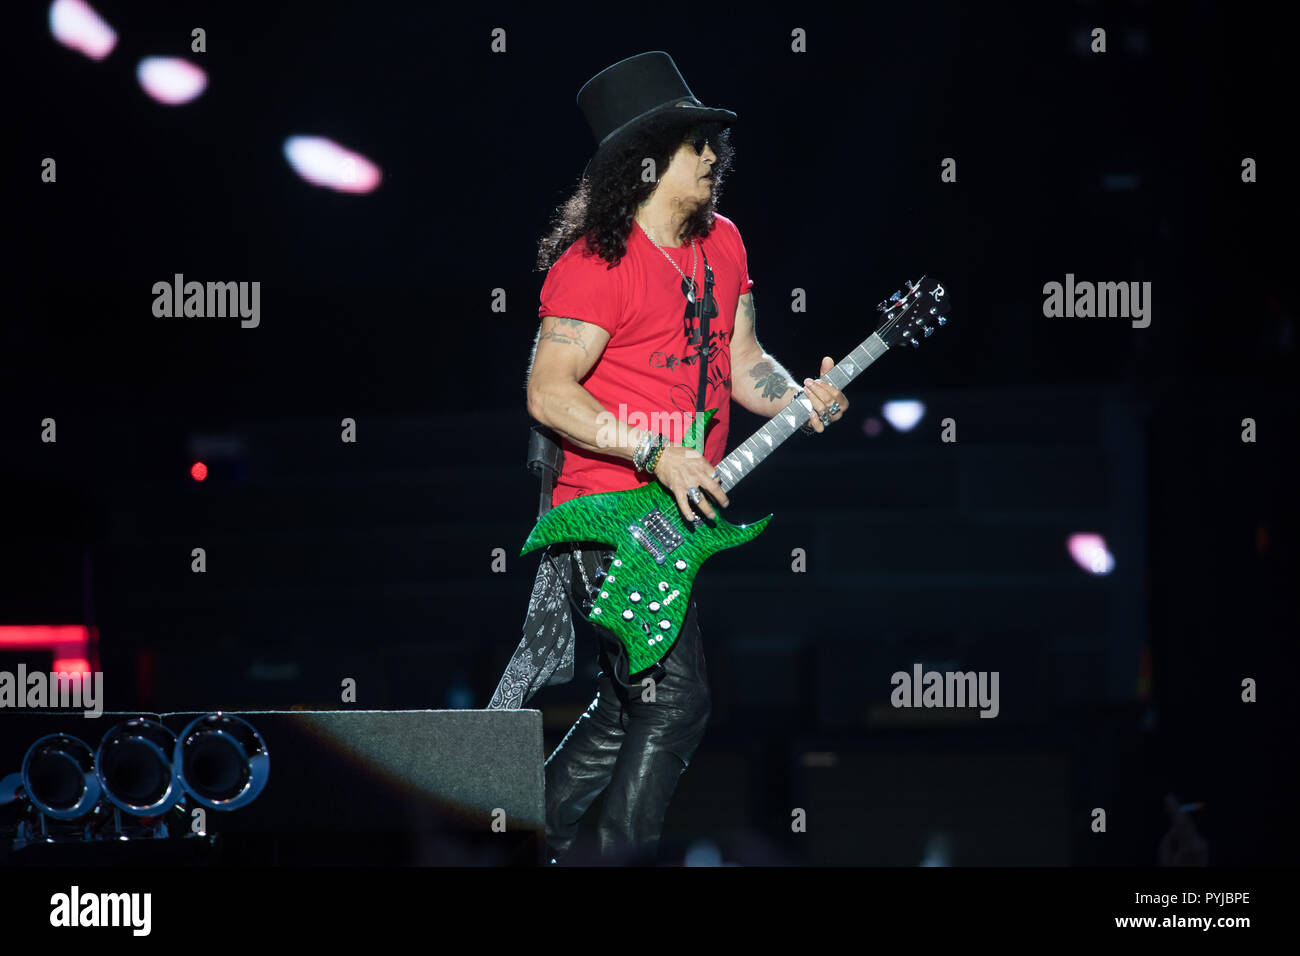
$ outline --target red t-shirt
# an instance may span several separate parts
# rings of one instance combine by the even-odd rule
[[[604,259],[588,252],[584,238],[573,243],[551,267],[541,290],[539,316],[566,316],[597,325],[611,334],[606,348],[581,383],[616,420],[664,433],[670,441],[679,442],[694,416],[699,380],[696,346],[688,343],[687,303],[682,286],[683,278],[665,258],[665,251],[689,279],[692,268],[691,244],[659,251],[635,222],[628,237],[626,254],[612,270]],[[730,348],[738,299],[752,287],[744,244],[734,222],[718,214],[709,236],[695,240],[713,270],[717,315],[710,318],[710,346],[704,407],[718,409],[705,434],[704,455],[714,466],[725,456],[731,388]],[[629,460],[583,449],[564,439],[564,466],[557,480],[552,501],[555,506],[581,494],[632,489],[654,478],[636,472]],[[703,255],[697,255],[696,283],[702,297],[705,275]],[[614,439],[617,426],[610,422],[610,438]],[[694,328],[694,306],[690,306],[690,325]]]

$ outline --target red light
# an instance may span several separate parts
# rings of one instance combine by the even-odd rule
[[[74,645],[84,657],[85,646],[89,639],[89,631],[85,626],[69,625],[65,626],[0,626],[0,647],[8,647],[18,649],[45,648],[58,648],[62,645]]]
[[[203,481],[207,475],[207,467],[202,461],[193,463],[190,472],[195,481]]]

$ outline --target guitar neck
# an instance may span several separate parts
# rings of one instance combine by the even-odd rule
[[[726,492],[730,491],[777,447],[809,420],[813,410],[810,400],[800,390],[799,394],[783,409],[728,455],[717,467],[715,476]],[[823,379],[842,391],[864,370],[887,351],[889,346],[874,332],[828,372]]]

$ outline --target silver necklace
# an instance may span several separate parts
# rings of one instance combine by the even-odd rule
[[[694,237],[691,241],[693,260],[692,273],[686,293],[686,298],[689,303],[695,304],[695,279],[697,264],[697,252]],[[661,252],[682,278],[684,283],[687,282],[685,275],[668,253],[654,239],[638,219],[637,223],[646,236]]]

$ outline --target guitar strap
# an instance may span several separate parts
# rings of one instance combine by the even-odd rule
[[[705,396],[707,381],[710,346],[709,325],[710,314],[708,309],[703,307],[703,302],[711,302],[714,279],[702,242],[700,247],[705,266],[705,294],[702,299],[697,296],[696,311],[700,340],[698,359],[700,365],[696,409],[697,415],[704,410]],[[703,436],[699,435],[700,451],[703,452]]]

